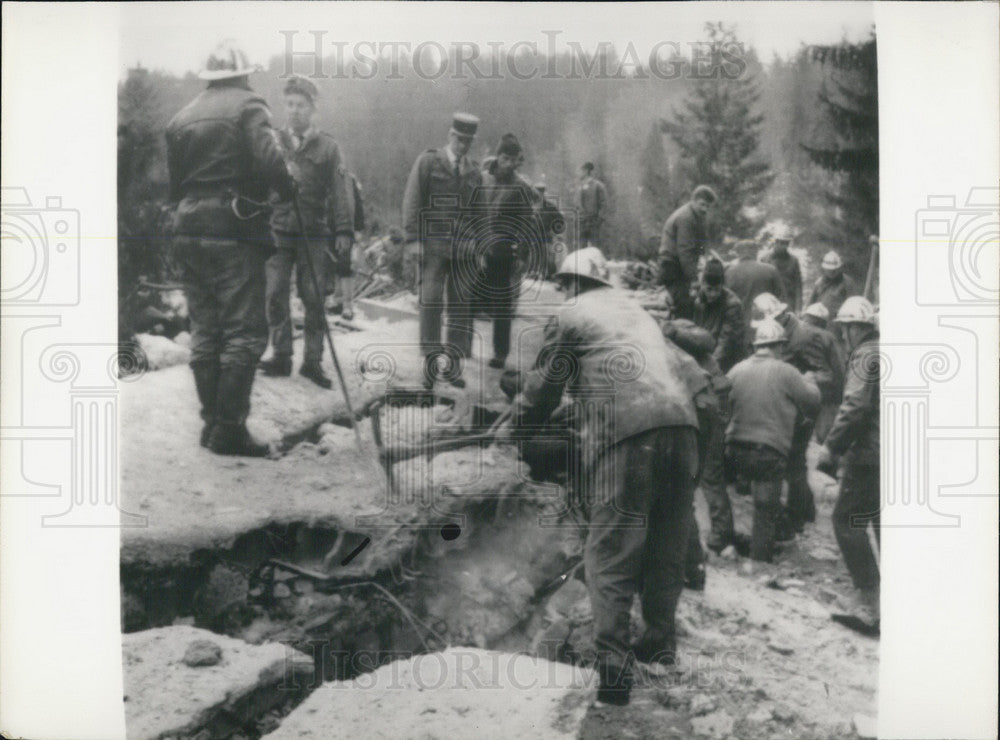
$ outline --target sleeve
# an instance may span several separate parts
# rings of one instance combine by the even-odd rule
[[[522,390],[512,401],[512,426],[519,427],[540,424],[544,422],[559,405],[567,380],[575,375],[573,371],[578,361],[566,341],[557,316],[550,320],[545,329],[544,344],[537,357],[534,366],[525,376]]]
[[[414,163],[407,180],[403,198],[403,225],[406,241],[411,242],[419,240],[420,236],[420,212],[423,206],[423,184],[425,177],[424,158],[421,154]]]
[[[851,359],[847,374],[843,399],[825,441],[826,446],[835,454],[842,455],[860,435],[868,422],[870,414],[878,412],[875,399],[878,386],[878,376],[870,371],[871,362],[867,352],[857,352]]]
[[[791,304],[793,311],[797,313],[802,309],[803,288],[801,268],[797,258],[793,264],[793,268],[790,281],[790,294],[788,298]]]
[[[838,383],[836,370],[831,364],[821,336],[817,333],[812,335],[810,339],[803,348],[803,356],[808,367],[814,373],[817,385],[823,396],[828,397],[835,392]]]
[[[328,200],[330,224],[335,234],[339,236],[344,235],[350,236],[354,234],[353,223],[354,219],[353,196],[353,190],[349,191],[352,187],[345,163],[342,156],[338,145],[334,142],[330,142],[329,164],[331,185]]]
[[[816,384],[808,379],[789,364],[787,377],[788,377],[791,398],[803,416],[814,418],[819,409],[821,401],[821,394]]]
[[[661,258],[669,254],[675,254],[675,240],[673,230],[673,222],[669,217],[665,222],[661,234],[661,240],[658,254]]]
[[[744,319],[741,305],[736,303],[727,303],[724,309],[723,318],[713,358],[721,365],[727,365],[727,359],[737,359],[742,354],[744,335]]]
[[[275,190],[284,200],[290,200],[295,191],[293,180],[287,169],[284,159],[275,142],[268,109],[262,105],[257,104],[246,107],[241,120],[243,132],[258,171],[271,188]]]
[[[788,301],[788,297],[786,293],[784,284],[780,274],[778,273],[777,268],[771,265],[773,272],[770,281],[771,290],[772,294],[780,300],[786,302]]]

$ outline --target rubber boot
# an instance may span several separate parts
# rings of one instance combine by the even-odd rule
[[[598,669],[600,683],[597,693],[596,700],[598,705],[624,706],[629,704],[632,685],[632,679],[631,672],[627,667],[609,663],[599,662]]]
[[[190,363],[194,375],[197,393],[201,406],[200,414],[204,423],[200,437],[200,446],[208,447],[211,433],[216,423],[217,411],[217,397],[219,378],[219,365],[217,359]]]
[[[222,367],[219,377],[217,401],[217,422],[209,438],[209,447],[215,454],[254,457],[265,457],[269,451],[268,446],[255,442],[250,435],[245,425],[250,406],[249,401],[256,370],[253,366]]]
[[[674,665],[676,661],[676,636],[672,633],[666,633],[659,629],[648,628],[639,640],[631,645],[631,650],[637,661],[646,664],[658,664],[664,666]]]
[[[275,356],[268,360],[262,361],[258,364],[258,368],[263,371],[264,375],[271,377],[285,377],[290,376],[292,367],[292,360],[290,356]]]
[[[773,558],[778,510],[780,508],[775,504],[755,502],[754,508],[750,552],[751,559],[763,562],[770,562]],[[756,486],[761,484],[754,483],[751,485]]]

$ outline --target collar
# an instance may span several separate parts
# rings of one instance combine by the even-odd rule
[[[298,141],[297,149],[301,149],[309,141],[317,136],[317,131],[313,125],[311,125],[300,135],[296,134],[292,128],[288,127],[286,130],[290,139],[293,143]]]

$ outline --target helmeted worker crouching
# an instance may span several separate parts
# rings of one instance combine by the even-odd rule
[[[546,327],[545,343],[512,406],[511,429],[526,430],[546,422],[567,389],[579,409],[582,456],[580,491],[589,522],[584,560],[594,617],[600,676],[599,702],[627,704],[631,683],[629,652],[642,661],[673,662],[675,654],[675,610],[684,585],[684,566],[693,493],[698,467],[696,412],[681,369],[682,362],[692,363],[674,344],[665,341],[657,323],[636,301],[610,286],[606,262],[597,248],[585,248],[569,255],[556,276],[566,291],[567,304]],[[641,593],[646,632],[638,644],[630,646],[630,609],[635,590]]]
[[[750,481],[754,507],[750,554],[752,560],[770,561],[773,555],[783,479],[785,475],[797,417],[814,417],[820,402],[820,393],[809,373],[804,375],[789,364],[779,359],[783,344],[787,341],[784,330],[774,319],[765,319],[757,324],[754,342],[755,353],[731,369],[727,375],[731,383],[731,416],[726,435],[726,459],[731,473],[738,473]]]
[[[271,189],[287,200],[294,196],[294,185],[272,136],[268,106],[248,85],[248,75],[254,71],[240,50],[227,41],[211,56],[200,76],[209,87],[172,118],[166,133],[171,200],[177,203],[174,225],[174,253],[185,286],[192,328],[191,359],[204,425],[200,443],[218,454],[264,456],[268,448],[253,442],[245,426],[257,362],[267,343],[267,326],[264,307],[266,258],[271,246],[266,202]]]

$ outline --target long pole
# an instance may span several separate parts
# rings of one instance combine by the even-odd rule
[[[323,312],[323,320],[325,335],[338,380],[342,391],[348,413],[351,419],[358,449],[363,452],[363,447],[357,421],[355,417],[349,393],[332,338],[332,334]],[[311,255],[297,196],[293,195],[292,202],[301,239],[301,247],[305,255],[305,262],[308,269],[315,294],[322,310],[323,290],[319,283]]]

